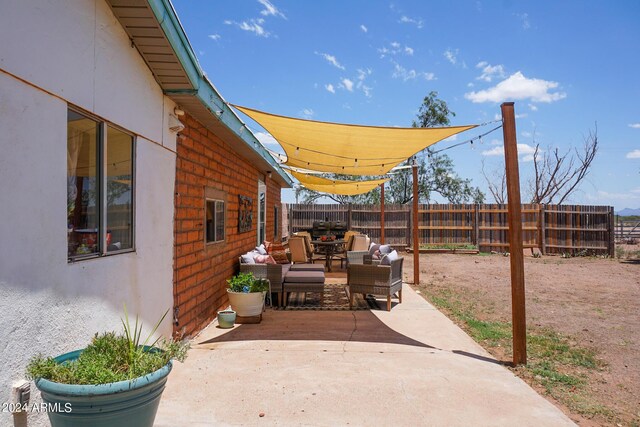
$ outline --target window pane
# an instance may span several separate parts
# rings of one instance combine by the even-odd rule
[[[215,214],[216,222],[216,241],[220,241],[224,240],[225,236],[224,231],[225,224],[224,213],[224,202],[220,201],[216,201],[216,216]]]
[[[211,200],[207,200],[206,203],[206,242],[215,242],[215,201]]]
[[[123,249],[129,249],[133,247],[133,137],[121,131],[108,126],[107,131],[106,170],[106,190],[107,248],[108,252]]]
[[[68,256],[72,257],[93,254],[99,252],[98,237],[97,231],[99,220],[98,210],[99,190],[97,175],[98,153],[98,123],[88,118],[69,110],[68,115],[67,138],[67,208]]]

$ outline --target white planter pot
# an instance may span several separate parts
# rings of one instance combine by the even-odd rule
[[[260,315],[263,311],[266,292],[249,292],[251,293],[235,292],[227,289],[230,304],[232,308],[237,314],[237,316],[247,317]]]

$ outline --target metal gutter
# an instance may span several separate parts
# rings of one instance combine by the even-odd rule
[[[271,155],[262,145],[251,131],[240,118],[229,106],[212,84],[206,77],[199,64],[173,6],[169,0],[147,0],[149,5],[165,35],[187,75],[194,89],[181,89],[163,90],[166,95],[194,95],[208,111],[236,135],[243,142],[268,163],[273,169],[291,188],[294,184],[292,178],[285,172]]]

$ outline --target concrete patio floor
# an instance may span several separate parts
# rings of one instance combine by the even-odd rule
[[[392,311],[266,311],[260,324],[236,326],[232,329],[220,329],[215,322],[194,339],[188,358],[184,364],[175,363],[160,405],[155,423],[156,427],[242,425],[369,426],[373,425],[440,426],[566,426],[574,424],[569,418],[494,359],[459,328],[405,284],[403,304],[394,304]]]

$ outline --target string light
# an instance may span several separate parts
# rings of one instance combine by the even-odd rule
[[[300,148],[298,147],[296,147],[295,152],[295,156],[299,156]]]
[[[358,166],[358,160],[356,157],[354,164],[354,168],[357,168]]]

